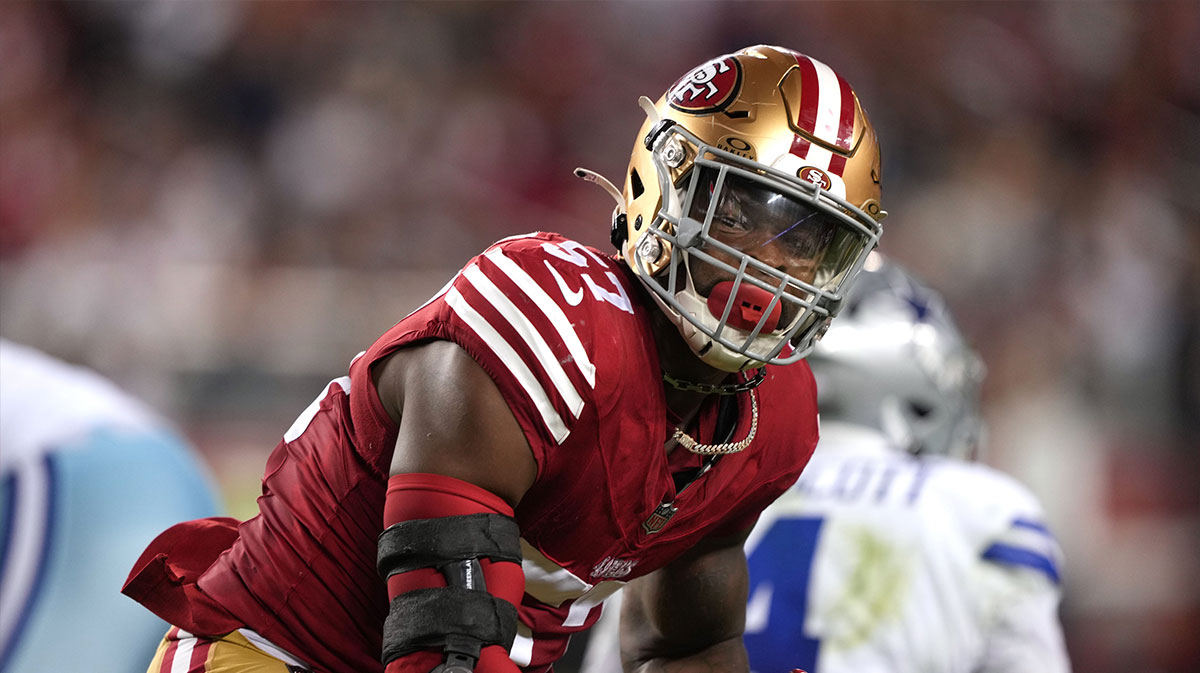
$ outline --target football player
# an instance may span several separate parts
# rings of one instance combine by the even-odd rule
[[[897,266],[873,254],[838,321],[811,356],[822,420],[820,446],[799,482],[765,512],[746,546],[752,574],[746,640],[753,670],[769,671],[798,666],[811,673],[885,670],[897,673],[1041,672],[1064,673],[1070,670],[1058,616],[1063,558],[1036,496],[1010,476],[977,462],[982,432],[978,401],[984,366],[956,327],[941,297]]]
[[[982,436],[977,397],[984,369],[950,318],[942,299],[899,267],[872,254],[834,325],[808,358],[817,381],[822,421],[820,445],[797,483],[764,512],[746,545],[751,574],[745,639],[752,670],[764,673],[802,668],[810,673],[890,672],[895,673],[1015,673],[1034,670],[1055,673],[1070,671],[1056,610],[1060,602],[1061,555],[1035,496],[1007,475],[974,461]],[[589,647],[584,673],[619,672],[615,654],[616,628],[605,621]]]
[[[816,392],[804,358],[828,324],[880,234],[880,164],[876,135],[851,87],[824,63],[788,49],[761,45],[713,59],[687,73],[656,102],[642,99],[648,119],[638,133],[623,192],[593,172],[577,173],[605,188],[618,202],[611,221],[616,258],[549,232],[502,239],[469,262],[437,295],[378,339],[298,417],[268,460],[258,516],[235,527],[211,520],[184,523],[161,534],[134,567],[124,591],[175,625],[163,642],[150,670],[389,672],[547,672],[564,652],[570,636],[594,624],[604,598],[627,585],[627,618],[643,625],[629,655],[639,669],[747,671],[742,635],[747,576],[742,542],[761,510],[795,481],[816,444]]]
[[[146,544],[164,528],[179,519],[215,515],[219,510],[207,473],[192,451],[168,424],[95,372],[62,362],[34,349],[0,339],[0,671],[16,673],[71,671],[137,671],[153,653],[166,624],[117,592],[121,581]],[[63,634],[70,634],[70,646],[64,646]]]

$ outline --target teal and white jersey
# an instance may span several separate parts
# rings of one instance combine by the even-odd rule
[[[1059,546],[1047,528],[1038,499],[1011,477],[981,464],[943,457],[916,457],[889,447],[882,436],[869,429],[832,423],[825,426],[815,455],[796,484],[764,512],[746,545],[751,577],[745,640],[754,672],[763,673],[801,668],[811,673],[950,673],[1039,671],[1054,673],[1070,670],[1058,618],[1062,561]]]
[[[166,423],[98,374],[54,359],[33,349],[0,340],[0,673],[52,673],[60,671],[143,671],[168,625],[119,593],[122,583],[141,551],[162,529],[178,521],[217,514],[217,505],[210,479],[188,446]]]

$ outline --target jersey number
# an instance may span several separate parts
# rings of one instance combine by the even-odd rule
[[[817,673],[818,640],[804,632],[813,560],[823,519],[805,517],[776,519],[748,556],[750,579],[750,600],[747,608],[745,641],[752,670],[761,673],[790,670],[800,668],[809,673]]]
[[[586,286],[593,298],[613,305],[628,313],[633,314],[631,302],[626,292],[614,273],[606,270],[604,274],[616,291],[610,290],[600,285],[587,273],[580,273],[584,285],[573,290],[547,260],[545,265],[554,278],[567,303],[573,306],[580,305],[584,295],[584,286]],[[589,267],[589,257],[599,263],[601,267],[607,268],[607,261],[576,241],[565,241],[561,243],[542,243],[543,250],[555,257],[582,268]]]

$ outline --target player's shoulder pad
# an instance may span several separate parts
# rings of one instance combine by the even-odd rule
[[[454,327],[477,344],[476,355],[502,384],[501,388],[531,399],[539,413],[536,425],[544,424],[555,442],[562,443],[595,393],[598,363],[614,368],[610,342],[620,320],[637,320],[629,278],[614,260],[586,246],[556,234],[538,233],[502,239],[477,256],[458,274],[444,294]]]
[[[942,467],[945,477],[941,485],[955,490],[955,505],[964,525],[977,540],[981,559],[986,562],[1017,570],[1035,572],[1057,585],[1061,580],[1063,559],[1061,549],[1047,522],[1042,505],[1034,493],[1010,475],[985,465],[946,459]]]
[[[989,511],[1012,509],[1041,513],[1041,504],[1034,494],[1015,478],[997,469],[980,463],[938,456],[919,457],[933,468],[938,477],[940,489],[952,492],[951,497],[964,507]]]
[[[541,332],[549,343],[561,342],[569,347],[578,345],[594,357],[596,338],[608,339],[623,321],[639,322],[638,309],[633,299],[635,282],[617,260],[578,242],[553,233],[539,232],[503,239],[487,249],[460,272],[453,285],[464,297],[478,297],[478,303],[498,312],[501,318],[520,331]],[[583,354],[571,347],[571,356],[578,358]]]
[[[577,332],[599,326],[588,319],[616,310],[632,316],[635,312],[630,296],[630,281],[615,260],[586,245],[553,233],[537,232],[500,240],[471,261],[455,279],[454,286],[473,286],[475,290],[487,294],[494,288],[507,297],[521,309],[531,309],[530,313],[544,313],[552,322],[562,316],[575,326]]]
[[[481,258],[503,266],[506,272],[515,273],[514,267],[527,274],[532,281],[541,286],[554,301],[566,309],[585,310],[617,309],[633,316],[634,310],[629,295],[631,278],[622,270],[620,261],[589,246],[554,233],[538,232],[533,234],[510,237],[497,242],[484,252]]]

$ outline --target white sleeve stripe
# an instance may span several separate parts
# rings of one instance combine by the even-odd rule
[[[522,569],[526,579],[525,593],[547,605],[558,607],[564,603],[579,598],[592,589],[593,585],[578,577],[541,553],[522,537],[521,541],[522,559]]]
[[[571,323],[559,305],[522,269],[498,249],[492,249],[485,253],[485,257],[491,261],[515,283],[541,310],[555,328],[570,352],[574,361],[590,386],[595,387],[595,368]]]
[[[477,266],[471,265],[464,270],[464,277],[501,315],[520,336],[546,372],[560,395],[564,400],[574,417],[578,419],[585,402],[568,377],[557,357],[537,329],[528,319]]]
[[[544,423],[557,443],[561,444],[566,439],[570,432],[563,422],[543,388],[515,351],[483,317],[473,309],[457,289],[452,287],[447,291],[446,302],[451,308],[482,340],[498,357],[533,401]]]
[[[336,384],[348,395],[351,389],[351,380],[349,376],[343,376],[329,382],[321,393],[297,418],[284,434],[283,438],[285,442],[290,443],[302,435],[319,411],[322,401],[330,394],[332,386]]]
[[[533,645],[532,630],[522,622],[518,622],[517,631],[513,644],[510,650],[509,657],[511,661],[519,666],[528,666],[531,662],[533,650]]]
[[[563,626],[572,627],[583,626],[593,610],[615,593],[625,586],[626,582],[611,580],[606,580],[597,584],[584,595],[572,602],[569,609],[567,618],[563,622]]]

